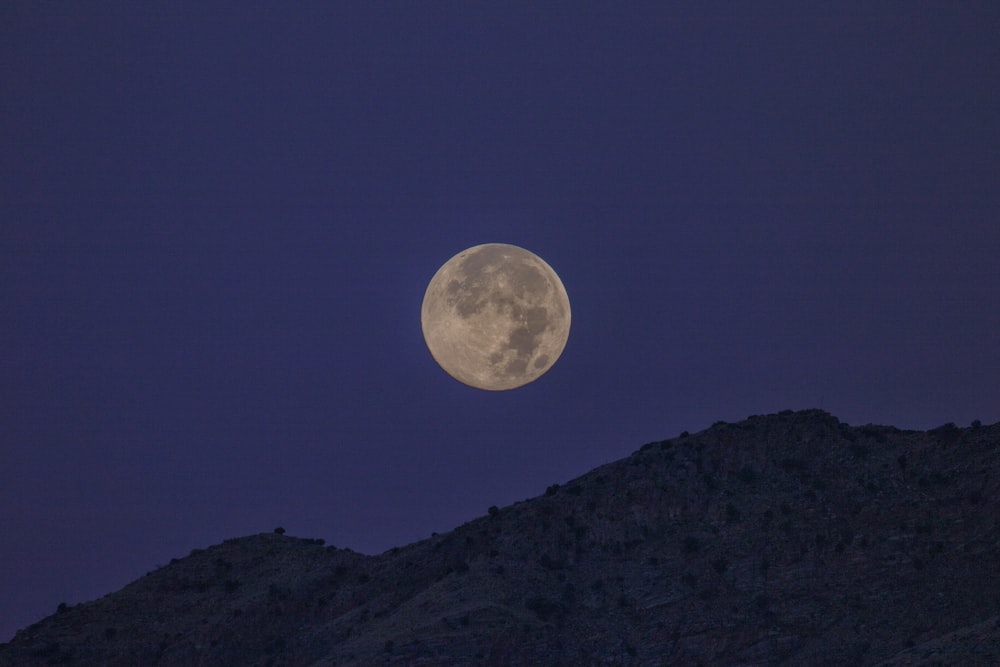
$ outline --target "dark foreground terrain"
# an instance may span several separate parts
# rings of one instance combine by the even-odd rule
[[[99,600],[59,610],[0,645],[0,665],[770,665],[1000,665],[1000,424],[959,428],[949,424],[924,433],[883,426],[849,426],[819,410],[761,416],[646,445],[628,457],[546,490],[542,496],[498,509],[442,535],[372,557],[275,533],[232,539],[182,558]]]

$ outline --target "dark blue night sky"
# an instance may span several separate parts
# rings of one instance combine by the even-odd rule
[[[845,421],[919,428],[1000,420],[1000,5],[994,2],[887,3],[860,3],[110,2],[4,2],[0,12],[0,642],[57,607],[98,597],[193,549],[276,527],[369,554],[424,538],[626,455],[644,443],[759,413],[819,406]],[[422,339],[419,317],[424,288],[440,264],[464,248],[486,242],[516,243],[538,254],[559,273],[572,301],[573,327],[562,359],[537,382],[509,393],[480,392],[454,381],[435,364]]]

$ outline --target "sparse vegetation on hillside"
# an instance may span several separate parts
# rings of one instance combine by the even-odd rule
[[[0,665],[379,664],[569,664],[688,665],[701,664],[918,665],[937,657],[941,664],[996,664],[1000,657],[1000,582],[994,573],[1000,550],[1000,424],[963,429],[949,423],[925,433],[872,425],[852,427],[823,412],[812,410],[759,416],[644,446],[631,456],[569,481],[550,485],[540,497],[508,507],[490,507],[485,515],[452,531],[372,557],[274,531],[195,550],[101,600],[73,606],[65,604],[0,647]]]

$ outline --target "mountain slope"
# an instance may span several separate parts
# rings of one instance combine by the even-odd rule
[[[1000,424],[916,432],[880,426],[849,427],[820,410],[762,416],[647,445],[630,456],[548,489],[542,496],[490,512],[450,532],[372,557],[274,533],[233,539],[174,562],[101,599],[60,611],[24,630],[0,648],[0,665],[95,664],[118,665],[300,665],[617,664],[838,665],[999,664],[1000,563]]]

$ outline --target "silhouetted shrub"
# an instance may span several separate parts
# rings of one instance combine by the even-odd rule
[[[496,517],[500,514],[498,507],[494,505],[488,508],[488,515],[492,517]]]
[[[949,478],[946,474],[936,471],[927,476],[922,476],[917,480],[918,486],[923,487],[930,485],[939,486],[947,485],[951,482]]]
[[[74,660],[72,653],[62,649],[58,642],[53,641],[35,649],[30,653],[34,656],[47,659],[44,664],[57,664],[70,663]]]
[[[547,496],[551,496],[555,495],[558,491],[561,486],[557,483],[553,484],[546,488],[545,495]]]
[[[282,637],[270,637],[265,644],[264,649],[266,654],[271,655],[285,651],[287,647],[287,640]]]
[[[278,527],[274,529],[274,533],[278,534],[279,535],[284,535],[286,531],[285,530],[284,528],[279,526],[280,527]]]
[[[785,472],[804,471],[807,469],[807,465],[801,459],[793,458],[785,458],[780,461],[779,465]]]
[[[271,583],[268,588],[268,597],[270,601],[274,602],[286,599],[289,595],[289,591],[285,588],[281,587],[274,583]]]
[[[873,438],[876,442],[883,443],[887,442],[887,437],[882,430],[874,426],[864,426],[859,429],[861,433],[869,437]]]
[[[554,559],[547,554],[543,554],[538,558],[538,563],[544,568],[550,570],[558,570],[566,566],[563,561]]]
[[[541,621],[547,621],[562,614],[564,611],[561,604],[543,596],[535,596],[525,600],[525,607],[535,613]]]
[[[582,492],[582,488],[578,485],[574,485],[567,488],[565,491],[571,495],[579,496]]]
[[[929,431],[929,433],[935,436],[941,442],[944,447],[954,443],[961,438],[962,432],[953,422],[949,422]]]

